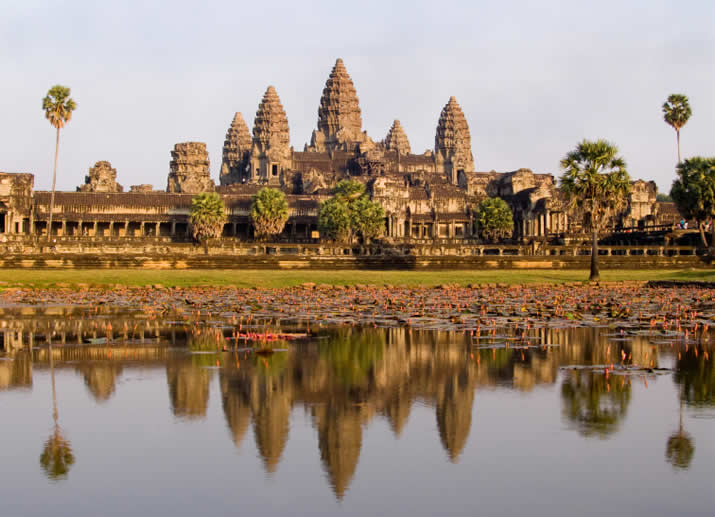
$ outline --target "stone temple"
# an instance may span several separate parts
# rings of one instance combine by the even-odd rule
[[[117,182],[117,174],[108,161],[97,162],[76,192],[57,192],[55,202],[52,233],[59,236],[82,235],[113,237],[136,236],[166,236],[186,238],[191,197],[199,192],[216,191],[223,196],[230,217],[223,235],[250,240],[252,231],[248,213],[253,195],[265,185],[283,190],[290,204],[290,217],[284,232],[284,239],[304,240],[316,236],[318,205],[330,196],[332,188],[342,179],[363,181],[372,199],[381,203],[385,211],[385,238],[386,242],[475,239],[474,208],[484,197],[501,197],[511,206],[515,219],[514,241],[543,239],[579,230],[570,222],[553,175],[535,173],[528,169],[478,172],[467,119],[456,98],[451,96],[440,110],[435,109],[435,147],[418,154],[413,152],[406,129],[396,119],[382,138],[372,139],[362,127],[362,113],[356,88],[342,60],[338,59],[327,77],[318,108],[317,127],[302,151],[296,151],[289,140],[289,119],[275,86],[268,86],[257,109],[251,131],[242,113],[234,114],[225,136],[217,187],[210,175],[210,162],[205,142],[177,143],[171,153],[166,191],[155,191],[151,185],[133,185],[126,193]],[[0,173],[0,233],[47,234],[50,192],[33,191],[33,175]],[[627,227],[655,223],[659,215],[655,183],[639,180],[633,183],[633,193],[619,223]]]

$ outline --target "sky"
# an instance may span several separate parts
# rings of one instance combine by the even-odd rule
[[[0,0],[0,171],[35,173],[35,189],[50,189],[56,132],[44,118],[40,101],[54,84],[68,85],[78,106],[69,124],[61,131],[57,188],[74,191],[95,161],[110,160],[126,190],[132,184],[151,183],[158,189],[165,189],[172,147],[180,141],[207,142],[213,178],[218,182],[223,142],[234,113],[240,111],[251,129],[256,109],[268,85],[274,85],[288,115],[291,144],[300,152],[317,125],[317,111],[322,90],[337,57],[342,58],[358,92],[364,128],[375,141],[383,139],[394,119],[400,119],[415,153],[433,148],[438,115],[453,94],[461,105],[470,127],[476,171],[510,171],[523,167],[560,176],[559,160],[581,140],[604,138],[618,146],[632,177],[656,181],[660,191],[669,192],[677,157],[675,131],[663,121],[661,106],[670,93],[687,94],[694,114],[681,132],[682,156],[715,156],[715,4],[712,0],[488,1],[280,1],[79,1]]]

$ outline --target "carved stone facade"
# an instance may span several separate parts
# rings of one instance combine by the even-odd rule
[[[116,169],[112,168],[110,162],[106,161],[99,161],[94,166],[89,169],[89,173],[85,178],[85,183],[77,188],[77,192],[123,192],[123,187],[116,182],[117,173]]]
[[[170,170],[167,185],[167,193],[180,193],[197,194],[203,192],[215,190],[215,185],[209,174],[209,158],[205,143],[195,142],[188,142],[184,143],[177,143],[171,153]]]
[[[17,173],[0,173],[0,234],[29,233],[32,227],[32,199],[34,180],[33,174]]]

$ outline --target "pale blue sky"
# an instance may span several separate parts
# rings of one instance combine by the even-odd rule
[[[660,106],[670,93],[684,93],[690,97],[694,115],[682,132],[683,155],[715,155],[715,2],[711,0],[577,1],[328,1],[219,2],[127,0],[120,2],[0,0],[0,68],[2,72],[0,139],[0,170],[36,173],[36,188],[50,188],[55,135],[41,112],[41,100],[51,85],[69,85],[79,107],[61,137],[58,188],[73,190],[96,161],[109,160],[118,171],[120,184],[151,183],[165,189],[171,149],[176,142],[194,140],[208,143],[212,175],[218,181],[223,137],[235,111],[241,111],[251,129],[256,108],[268,84],[274,84],[288,114],[292,146],[301,151],[317,124],[317,108],[324,83],[337,57],[343,58],[355,84],[363,113],[363,126],[375,141],[383,138],[395,117],[401,120],[415,153],[432,147],[439,113],[451,94],[457,97],[469,122],[477,171],[507,171],[522,167],[559,175],[558,160],[582,138],[607,138],[619,146],[632,176],[656,180],[662,190],[669,190],[676,160],[675,132],[663,122]]]

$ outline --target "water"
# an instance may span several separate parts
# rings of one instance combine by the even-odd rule
[[[693,341],[649,332],[602,327],[528,329],[496,328],[478,338],[467,332],[343,326],[262,325],[257,322],[241,331],[283,333],[280,339],[266,343],[235,339],[236,324],[216,316],[194,325],[133,313],[91,315],[61,311],[7,313],[0,320],[3,349],[0,359],[0,394],[2,479],[0,490],[3,517],[60,514],[80,516],[145,515],[516,515],[712,515],[714,510],[715,448],[712,438],[715,427],[715,371],[708,337]],[[247,345],[273,349],[259,355],[247,349]]]

